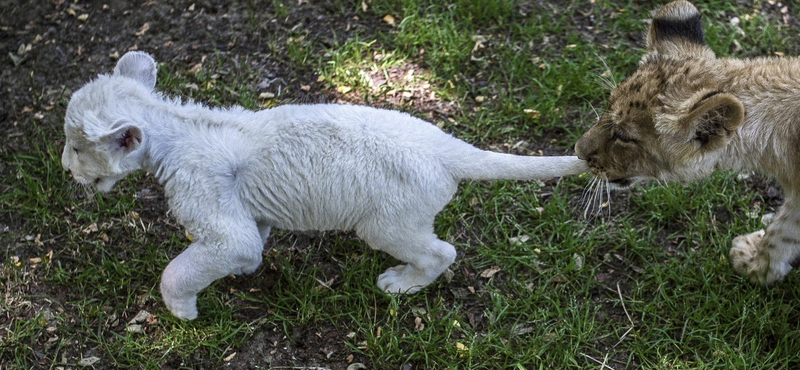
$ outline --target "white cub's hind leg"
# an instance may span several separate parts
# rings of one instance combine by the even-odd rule
[[[264,245],[265,245],[270,234],[271,228],[270,226],[263,222],[257,222],[256,225],[261,239],[262,249]],[[253,261],[251,265],[244,266],[237,272],[233,272],[237,275],[246,274],[244,275],[251,274],[256,271],[260,264],[262,259],[260,257]]]
[[[450,244],[440,240],[432,232],[428,231],[417,234],[407,234],[403,237],[394,240],[366,239],[371,247],[384,251],[396,258],[409,264],[395,266],[380,275],[377,280],[377,287],[387,293],[402,293],[409,294],[417,292],[431,283],[452,264],[456,256],[455,248]]]
[[[796,203],[788,200],[766,229],[734,238],[729,255],[734,270],[746,276],[754,283],[769,284],[782,280],[789,271],[800,263],[800,209],[795,207]]]
[[[271,228],[266,222],[261,221],[257,221],[256,224],[258,231],[262,241],[262,244],[266,244],[268,238],[270,234]]]

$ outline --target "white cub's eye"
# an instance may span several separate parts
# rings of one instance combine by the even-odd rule
[[[77,148],[73,147],[72,149],[74,150],[75,154],[79,154],[79,150]]]

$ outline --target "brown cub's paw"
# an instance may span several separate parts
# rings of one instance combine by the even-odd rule
[[[768,254],[764,253],[758,253],[757,247],[766,233],[763,229],[759,231],[737,237],[732,240],[732,247],[729,252],[729,258],[734,270],[743,275],[747,276],[752,283],[768,284],[766,277],[769,266]]]

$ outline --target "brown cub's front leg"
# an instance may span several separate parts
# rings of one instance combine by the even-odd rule
[[[748,277],[752,282],[768,285],[781,280],[791,269],[800,265],[800,207],[800,202],[787,198],[785,203],[766,230],[762,230],[734,238],[729,255],[732,266],[738,272]]]

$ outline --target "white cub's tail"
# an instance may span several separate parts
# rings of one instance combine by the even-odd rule
[[[462,153],[458,156],[451,156],[450,164],[456,178],[475,180],[499,180],[503,179],[514,180],[526,180],[541,179],[579,174],[588,171],[588,167],[585,161],[575,156],[523,156],[485,151],[473,148],[467,153]]]

